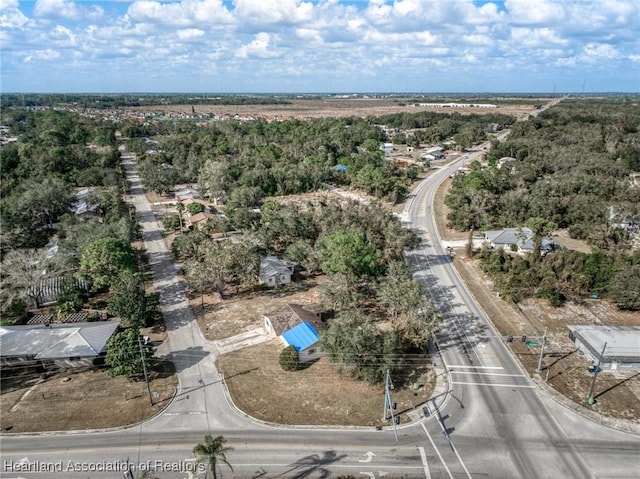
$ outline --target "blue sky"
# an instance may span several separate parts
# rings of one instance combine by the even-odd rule
[[[172,1],[0,0],[1,92],[9,92],[495,92],[640,92],[640,3],[636,0],[321,0],[178,0]]]

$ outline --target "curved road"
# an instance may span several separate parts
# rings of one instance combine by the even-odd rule
[[[176,399],[160,417],[130,428],[104,432],[18,436],[2,436],[0,478],[121,478],[128,465],[136,465],[136,475],[153,468],[160,478],[204,477],[203,471],[193,471],[190,449],[207,433],[224,435],[234,449],[226,456],[235,470],[222,467],[223,477],[323,478],[347,474],[364,478],[396,477],[415,478],[614,478],[637,477],[639,437],[607,429],[561,407],[538,391],[499,339],[492,338],[491,327],[456,274],[438,240],[430,208],[438,185],[464,161],[472,160],[473,153],[429,177],[413,195],[404,216],[423,238],[422,247],[408,255],[414,266],[416,279],[428,285],[446,317],[438,342],[447,373],[440,378],[450,384],[450,391],[430,402],[431,417],[413,424],[399,427],[397,443],[391,429],[274,427],[245,418],[227,402],[224,385],[214,365],[216,346],[203,339],[191,313],[174,266],[134,168],[132,156],[122,152],[133,197],[170,336],[159,352],[176,362],[181,387]]]

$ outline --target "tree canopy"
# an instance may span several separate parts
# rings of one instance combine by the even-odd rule
[[[126,271],[133,271],[135,267],[135,254],[130,244],[120,239],[107,237],[93,242],[86,246],[82,251],[80,257],[80,265],[78,271],[79,275],[83,276],[92,282],[93,288],[97,290],[110,285],[116,280],[121,272]]]

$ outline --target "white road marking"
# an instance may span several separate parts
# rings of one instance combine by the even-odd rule
[[[536,386],[530,385],[526,385],[504,384],[499,384],[485,383],[463,382],[453,382],[450,384],[463,385],[486,386],[504,387],[525,388],[533,388]]]
[[[503,370],[504,368],[505,367],[497,366],[478,366],[458,365],[447,365],[449,369],[454,368],[458,368],[479,369],[484,369]]]
[[[443,423],[442,419],[438,421],[438,422],[444,434],[448,441],[451,448],[455,454],[463,468],[469,479],[472,479],[472,477],[458,452],[450,437],[450,436]],[[424,423],[423,426],[424,428]]]
[[[437,454],[450,479],[453,479],[453,476],[439,451],[430,435],[427,430],[423,422],[421,425],[425,432],[433,448]]]
[[[488,376],[509,377],[527,377],[526,375],[522,374],[518,374],[488,373],[472,371],[463,371],[458,370],[454,371],[450,371],[450,374],[464,374],[481,375]]]
[[[427,459],[425,451],[423,447],[418,447],[423,465],[426,479],[431,479],[430,471],[428,465]]]

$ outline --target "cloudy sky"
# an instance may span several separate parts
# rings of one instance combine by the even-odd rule
[[[77,0],[0,1],[1,92],[584,92],[640,92],[640,2],[636,0],[165,0],[107,1]]]

